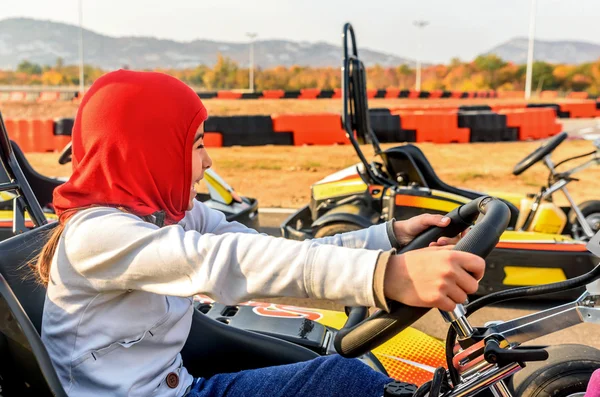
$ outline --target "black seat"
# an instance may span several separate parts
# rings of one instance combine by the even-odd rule
[[[414,175],[412,182],[425,187],[450,193],[465,197],[471,200],[481,197],[484,193],[454,187],[443,182],[436,173],[424,154],[419,148],[411,144],[394,147],[386,150],[385,157],[391,172],[396,173],[403,171],[409,175],[409,178]],[[509,227],[515,227],[519,213],[519,209],[513,204],[503,199],[502,200],[509,208],[511,212],[511,219],[509,223]],[[418,168],[415,170],[408,170],[404,169],[407,164],[409,168],[412,163]]]
[[[4,396],[19,395],[44,396],[48,395],[65,396],[48,355],[40,339],[43,308],[46,290],[36,282],[27,263],[39,253],[49,235],[57,224],[51,223],[0,242],[0,378],[5,380],[2,391],[15,390],[15,392]],[[306,348],[283,340],[233,327],[217,321],[195,310],[190,335],[182,353],[184,364],[194,376],[209,376],[216,373],[225,372],[305,361],[318,357],[318,354]]]
[[[24,175],[41,207],[46,207],[52,203],[54,189],[63,183],[62,181],[52,178],[47,177],[35,171],[31,165],[27,160],[24,154],[17,144],[13,141],[11,141],[12,148],[16,159]],[[5,210],[12,210],[12,201],[5,201],[0,203],[0,209]],[[0,183],[8,182],[8,177],[3,169],[0,166]]]

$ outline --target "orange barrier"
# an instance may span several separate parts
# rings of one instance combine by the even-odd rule
[[[573,103],[563,103],[559,104],[561,111],[566,111],[570,112],[570,118],[592,118],[596,116],[597,111],[596,106],[596,102],[593,100],[582,100],[581,102]]]
[[[203,140],[204,145],[207,147],[212,147],[210,148],[218,147],[222,147],[223,145],[223,138],[221,133],[216,132],[205,132]]]
[[[300,91],[300,95],[297,99],[316,99],[322,90],[318,89],[301,89]]]
[[[333,98],[342,98],[342,89],[340,88],[336,88],[335,90],[334,88],[334,93],[332,97]]]
[[[37,120],[31,120],[31,129],[33,136],[35,140],[35,151],[40,152],[51,152],[55,151],[54,120],[51,119]]]
[[[401,89],[397,88],[388,88],[384,97],[385,98],[398,98],[401,91]]]
[[[463,93],[462,91],[453,91],[452,90],[450,98],[451,97],[452,98],[461,98]]]
[[[218,91],[217,96],[218,99],[239,99],[242,97],[242,93],[238,92],[224,91]]]
[[[418,99],[420,96],[420,91],[413,90],[409,90],[409,93],[408,98],[411,99]]]
[[[498,113],[506,115],[506,123],[508,127],[518,127],[519,131],[519,141],[542,139],[555,135],[562,130],[562,125],[557,123],[554,109],[550,108],[528,108],[526,109],[508,109],[500,110]]]
[[[429,98],[433,99],[437,99],[442,97],[443,93],[443,91],[441,90],[434,90],[430,92],[430,96]]]
[[[64,148],[71,140],[71,136],[65,135],[57,135],[55,136],[54,137],[54,150],[57,152],[61,152]]]
[[[8,99],[10,101],[25,101],[27,96],[26,92],[10,92]]]
[[[416,142],[451,143],[470,143],[470,130],[467,128],[458,128],[458,116],[457,112],[448,111],[432,112],[417,112],[393,111],[392,114],[396,115],[400,115],[401,121],[402,129],[407,130],[415,130],[416,134]]]
[[[586,92],[570,92],[566,97],[566,98],[573,99],[587,99],[589,98],[589,94]]]
[[[37,97],[37,102],[49,102],[58,101],[60,98],[60,92],[41,92],[38,98]]]
[[[540,94],[540,98],[543,99],[554,99],[558,97],[558,92],[556,91],[542,91]]]
[[[269,99],[278,99],[283,98],[284,94],[285,96],[285,91],[283,90],[265,90],[260,98]]]
[[[426,112],[433,111],[451,111],[458,112],[458,105],[446,104],[429,104],[427,105],[406,105],[390,108],[390,111],[422,111]]]
[[[309,145],[349,144],[349,142],[341,123],[341,119],[340,114],[326,113],[320,114],[277,114],[272,116],[274,132],[293,132],[294,146]]]
[[[494,112],[498,112],[502,110],[526,109],[526,104],[524,103],[513,103],[511,104],[502,104],[492,105],[490,106],[492,111]]]
[[[367,89],[367,95],[368,99],[376,98],[375,97],[378,91],[377,89]]]

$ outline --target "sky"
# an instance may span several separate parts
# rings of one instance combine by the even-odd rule
[[[453,56],[467,61],[516,36],[528,37],[531,0],[168,0],[81,0],[83,5],[83,24],[85,28],[111,36],[150,36],[181,41],[204,39],[238,42],[247,41],[246,32],[258,33],[257,39],[286,39],[296,41],[321,41],[340,45],[343,24],[350,21],[355,29],[358,47],[371,49],[413,59],[419,57],[426,62],[448,62]],[[536,25],[535,38],[547,40],[574,40],[600,43],[597,26],[600,18],[600,0],[537,0]],[[78,0],[1,0],[0,5],[0,19],[15,17],[26,17],[78,24]],[[414,20],[425,20],[430,23],[422,30],[422,50],[418,51],[418,28],[413,25]]]

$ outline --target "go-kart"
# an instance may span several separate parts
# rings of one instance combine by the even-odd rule
[[[256,199],[238,195],[233,188],[226,183],[213,169],[207,169],[203,180],[207,189],[206,193],[198,193],[196,199],[203,202],[208,206],[224,213],[227,220],[240,222],[251,228],[259,230],[258,203]],[[56,217],[53,212],[52,201],[53,190],[67,180],[63,178],[51,178],[40,174],[34,170],[17,144],[12,140],[12,150],[19,165],[37,200],[41,205],[46,218],[51,221],[55,221]],[[33,226],[32,220],[27,217],[21,219],[12,209],[15,195],[9,192],[2,192],[0,196],[0,241]],[[71,160],[71,142],[61,152],[58,160],[59,164],[68,164]],[[10,182],[6,173],[0,167],[0,182]]]
[[[431,309],[412,307],[390,301],[391,312],[378,311],[368,317],[368,309],[363,307],[347,307],[347,314],[257,303],[226,306],[197,297],[190,335],[182,353],[185,366],[193,375],[208,377],[216,373],[305,361],[319,356],[337,354],[347,357],[357,357],[377,370],[388,374],[397,380],[386,385],[385,396],[421,397],[427,395],[434,397],[505,396],[574,396],[584,392],[592,372],[600,367],[600,351],[582,345],[530,346],[523,345],[533,338],[585,322],[596,322],[600,320],[596,303],[599,296],[600,265],[590,272],[575,279],[543,286],[519,288],[495,293],[441,314],[450,325],[445,345],[408,327]],[[0,191],[14,191],[17,212],[28,212],[35,227],[0,243],[0,384],[0,396],[66,396],[47,351],[39,337],[46,289],[31,278],[27,264],[40,250],[56,223],[48,223],[40,205],[20,168],[4,129],[0,129],[0,159],[11,181],[0,183]],[[454,248],[484,257],[491,252],[509,223],[510,212],[505,202],[491,197],[480,197],[450,212],[451,225],[445,228],[430,228],[404,248],[404,252],[426,246],[443,235],[452,235],[476,224]],[[587,291],[576,301],[507,322],[490,322],[480,327],[471,326],[467,316],[490,303],[587,285]],[[588,243],[588,249],[600,256],[599,234]]]
[[[321,237],[368,227],[391,219],[402,220],[424,213],[442,214],[485,194],[452,186],[441,180],[423,153],[417,146],[410,144],[393,147],[383,151],[371,127],[366,91],[365,68],[359,58],[354,35],[348,38],[344,32],[344,61],[342,71],[343,125],[360,163],[330,175],[311,186],[311,201],[286,219],[280,228],[283,237],[301,240],[314,237]],[[594,258],[585,248],[585,243],[600,228],[600,201],[589,201],[577,206],[565,186],[574,180],[573,174],[589,166],[600,162],[600,141],[594,142],[596,150],[553,164],[550,155],[568,136],[564,132],[551,138],[515,166],[513,173],[519,175],[541,160],[550,170],[548,185],[535,195],[523,196],[507,193],[488,193],[503,200],[512,213],[509,227],[488,259],[488,268],[477,295],[481,295],[517,286],[535,285],[565,280],[586,273],[594,266]],[[584,164],[565,172],[558,172],[556,168],[566,162],[588,156],[593,158]],[[565,194],[572,206],[562,208],[553,203],[551,195],[560,190]],[[369,163],[359,145],[365,143],[372,143],[376,159]],[[573,299],[582,291],[571,291],[551,297],[558,299]],[[349,50],[348,40],[352,41],[352,54]]]

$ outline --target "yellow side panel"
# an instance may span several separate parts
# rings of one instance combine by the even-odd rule
[[[515,193],[501,192],[493,191],[489,191],[485,193],[489,195],[491,195],[489,196],[500,198],[505,200],[511,203],[517,207],[518,208],[522,207],[521,206],[521,200],[527,196],[524,195]]]
[[[504,285],[519,286],[539,285],[563,281],[567,280],[566,276],[561,268],[541,268],[531,267],[509,266],[505,266],[504,268],[506,276],[503,282]]]
[[[534,242],[532,241],[541,242],[574,242],[574,240],[566,235],[550,234],[531,232],[505,231],[501,236],[500,241],[505,242],[511,241],[520,242]]]
[[[312,190],[312,195],[315,200],[320,200],[333,197],[358,193],[365,192],[368,188],[368,187],[361,178],[356,178],[328,183],[313,185]]]
[[[472,201],[462,196],[442,191],[432,189],[431,192],[433,196],[436,196],[445,198],[463,203],[467,203]]]

